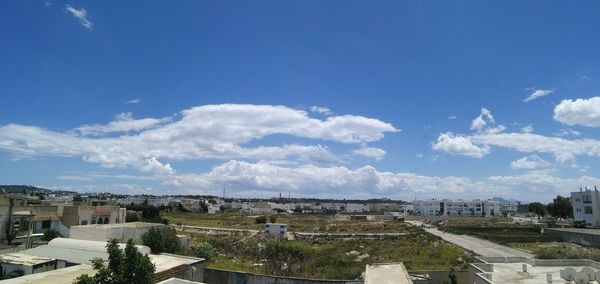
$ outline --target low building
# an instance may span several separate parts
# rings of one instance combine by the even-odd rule
[[[0,255],[0,279],[8,277],[15,277],[37,273],[57,269],[57,263],[56,259],[33,256],[22,253],[9,253],[7,254]]]
[[[264,232],[266,236],[281,237],[285,236],[287,232],[287,224],[271,223],[267,223],[264,227]]]
[[[586,186],[586,190],[581,190],[578,192],[571,192],[571,200],[573,207],[573,211],[574,221],[581,221],[585,222],[586,226],[593,227],[600,227],[600,192],[596,188],[593,190],[588,190]]]
[[[471,200],[452,200],[448,199],[438,200],[433,199],[431,200],[422,200],[413,202],[414,208],[414,213],[423,216],[460,216],[483,217],[489,217],[501,215],[500,205],[498,201],[492,200],[481,200],[477,199]]]
[[[364,213],[369,211],[369,204],[365,203],[346,203],[345,205],[345,209],[346,213]]]
[[[78,275],[67,269],[78,264],[91,265],[94,258],[99,258],[104,260],[108,260],[108,255],[105,241],[92,241],[61,238],[55,238],[46,245],[40,246],[20,252],[26,255],[57,260],[57,267],[69,267],[52,271],[54,274],[60,274],[63,270],[70,275],[77,277]],[[204,259],[164,253],[160,254],[151,254],[149,247],[137,245],[137,249],[143,254],[147,254],[156,267],[155,275],[155,279],[159,281],[165,280],[174,277],[194,281],[202,281],[204,277]],[[85,272],[89,269],[85,266],[80,269]],[[123,249],[126,244],[118,244]],[[48,283],[66,283],[64,282],[45,282]],[[25,283],[23,282],[14,282],[17,283]]]
[[[126,242],[130,239],[133,239],[135,243],[142,243],[141,236],[154,227],[164,227],[164,224],[156,223],[134,222],[129,223],[105,224],[71,226],[70,231],[70,238],[84,240],[101,241],[105,242],[111,239],[116,239],[120,242]]]

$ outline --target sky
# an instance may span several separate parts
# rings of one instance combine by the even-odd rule
[[[431,198],[511,198],[523,201],[551,201],[553,197],[600,184],[600,14],[600,3],[593,1],[112,1],[48,1],[0,1],[0,184],[23,184],[85,192],[108,192],[132,194],[210,194],[240,197],[270,197],[289,194],[293,197],[422,199]]]

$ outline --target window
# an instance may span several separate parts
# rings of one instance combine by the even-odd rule
[[[584,213],[587,214],[592,214],[592,207],[590,206],[585,206],[584,209]]]
[[[50,229],[51,225],[51,221],[49,220],[45,220],[43,221],[42,222],[42,227],[43,231],[45,229]]]
[[[587,195],[583,196],[583,203],[592,203],[592,200],[590,195]]]

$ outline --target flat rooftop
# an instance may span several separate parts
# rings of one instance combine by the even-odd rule
[[[389,264],[377,264],[367,265],[365,275],[365,284],[412,284],[413,282],[410,277],[406,269],[402,263],[393,263]]]
[[[0,255],[0,263],[6,263],[24,265],[28,266],[32,266],[52,261],[54,260],[52,258],[40,257],[22,253],[10,253],[6,254]]]
[[[91,276],[96,274],[93,268],[89,265],[82,264],[65,268],[39,273],[31,274],[15,278],[3,280],[2,281],[3,284],[20,284],[24,283],[31,284],[64,283],[72,283],[79,276],[83,274],[87,274]]]
[[[567,282],[560,277],[560,271],[568,267],[574,268],[577,272],[586,266],[534,266],[528,265],[528,272],[522,272],[522,267],[523,263],[493,263],[492,283],[506,283],[523,284],[546,283],[546,273],[552,273],[552,283],[574,283],[572,282]],[[593,284],[598,282],[589,282]]]
[[[101,224],[79,225],[75,226],[71,226],[71,228],[96,228],[100,229],[121,228],[140,228],[161,227],[166,225],[159,223],[137,222],[129,222],[127,223],[121,223]]]

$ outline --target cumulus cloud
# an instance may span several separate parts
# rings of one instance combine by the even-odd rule
[[[539,201],[539,195],[548,196],[563,195],[578,188],[582,184],[600,184],[600,179],[584,176],[577,178],[560,178],[553,176],[551,172],[529,172],[521,175],[507,176],[491,176],[475,180],[459,176],[429,176],[412,173],[404,173],[382,172],[370,166],[366,166],[354,169],[339,166],[333,167],[320,167],[309,165],[292,168],[263,163],[252,163],[233,160],[217,166],[206,173],[177,175],[168,183],[195,192],[218,194],[215,189],[226,188],[241,196],[272,196],[280,192],[290,192],[295,196],[317,196],[322,198],[335,197],[369,198],[379,196],[409,200],[417,196],[421,198],[488,198],[492,196],[502,196],[521,200],[528,197]],[[444,190],[440,196],[440,189]]]
[[[471,140],[471,137],[459,135],[455,135],[454,133],[449,132],[440,134],[436,142],[432,145],[432,149],[458,155],[463,155],[475,158],[481,158],[489,153],[490,150],[488,145],[478,146],[474,145]]]
[[[248,142],[255,141],[270,135],[281,134],[305,138],[351,144],[363,144],[382,139],[386,133],[400,131],[389,124],[376,119],[359,116],[346,115],[329,117],[324,120],[312,118],[304,111],[281,106],[224,104],[199,106],[182,111],[179,120],[171,120],[149,118],[141,119],[134,119],[127,113],[118,116],[116,120],[106,125],[85,125],[70,132],[57,132],[34,126],[11,124],[0,127],[0,149],[12,154],[13,158],[22,158],[38,156],[51,156],[80,157],[86,161],[99,164],[104,167],[132,167],[142,170],[173,171],[168,164],[157,165],[159,161],[176,161],[206,159],[234,159],[279,160],[293,159],[318,164],[327,164],[336,163],[340,161],[326,146],[289,144],[277,146],[247,146]],[[109,137],[98,135],[106,133],[120,133]]]
[[[383,159],[386,153],[387,152],[382,149],[371,147],[362,147],[353,151],[354,154],[366,157],[376,159],[374,160],[379,160]]]
[[[572,126],[575,125],[579,125],[591,127],[600,127],[600,97],[594,97],[587,99],[582,99],[570,100],[572,99],[562,100],[554,109],[554,119],[564,124]]]
[[[486,108],[482,106],[480,113],[479,117],[478,115],[472,122],[471,125],[471,130],[476,130],[478,131],[486,127],[487,125],[495,123],[494,118],[490,111]]]
[[[329,115],[333,114],[329,108],[327,107],[315,106],[311,106],[310,109],[311,112],[315,113],[319,113],[327,115]]]
[[[492,146],[507,148],[521,152],[528,153],[549,153],[554,155],[556,161],[566,164],[574,164],[577,156],[584,155],[595,157],[600,157],[600,141],[592,139],[581,139],[571,140],[555,137],[548,137],[531,133],[502,133],[505,127],[501,126],[495,127],[484,126],[492,123],[492,119],[487,119],[486,124],[480,127],[475,127],[476,132],[469,135],[454,134],[450,132],[443,133],[439,135],[437,140],[433,145],[433,149],[445,152],[450,154],[463,155],[476,158],[480,158],[488,154]],[[479,117],[486,118],[483,111]]]
[[[536,99],[541,97],[549,95],[555,92],[555,90],[553,89],[545,89],[547,90],[541,89],[532,89],[531,88],[532,92],[528,97],[524,99],[524,102],[528,102]]]
[[[510,168],[515,170],[518,169],[533,169],[550,166],[551,164],[543,159],[536,155],[530,155],[517,160],[511,162],[510,164]]]
[[[525,133],[530,133],[534,131],[532,130],[534,130],[532,125],[527,125],[523,127],[522,126],[521,131]]]
[[[79,20],[80,24],[86,28],[88,29],[92,29],[93,25],[93,24],[89,19],[87,13],[87,11],[83,8],[77,9],[67,4],[66,7],[66,11]]]

